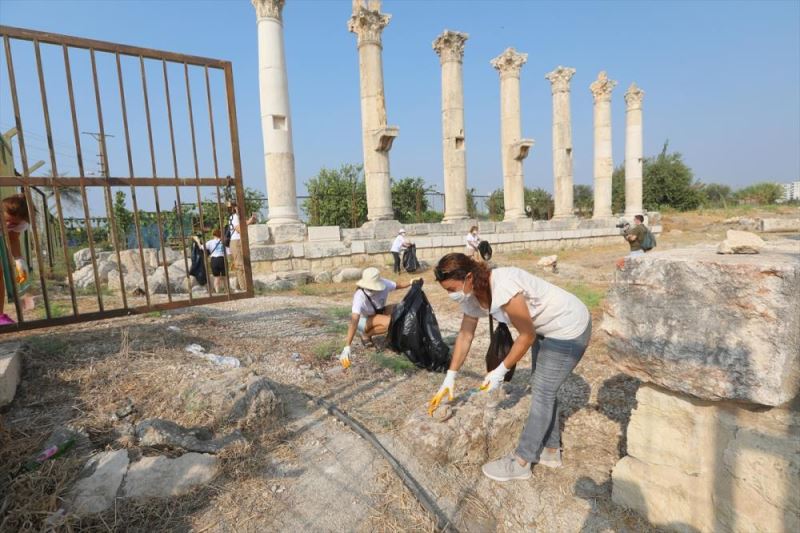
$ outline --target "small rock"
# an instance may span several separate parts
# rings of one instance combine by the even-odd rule
[[[557,262],[558,255],[550,255],[550,256],[546,256],[539,259],[537,263],[538,266],[546,267],[551,266]]]
[[[233,444],[246,442],[240,431],[235,431],[225,437],[214,439],[211,431],[205,428],[185,428],[171,421],[160,419],[148,419],[137,424],[135,432],[139,445],[158,447],[164,446],[181,448],[188,451],[208,453],[216,453]]]
[[[325,271],[319,273],[314,276],[314,283],[331,283],[333,279],[332,273]]]
[[[354,281],[360,279],[362,273],[362,269],[353,267],[348,267],[342,269],[333,276],[332,280],[336,283],[340,283],[350,281]]]
[[[114,503],[119,489],[129,465],[129,460],[127,450],[118,450],[116,451],[100,453],[89,460],[83,470],[81,477],[70,491],[68,497],[71,502],[71,510],[79,515],[101,512],[111,507]]]

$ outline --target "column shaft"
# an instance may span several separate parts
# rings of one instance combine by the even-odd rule
[[[258,15],[259,77],[260,99],[265,165],[267,180],[267,192],[269,204],[268,224],[272,226],[300,222],[296,201],[296,184],[288,85],[284,48],[283,29],[281,15],[284,0],[252,0]]]
[[[596,81],[591,84],[590,89],[593,95],[594,103],[593,115],[594,119],[594,200],[593,219],[612,218],[612,185],[613,165],[612,142],[611,109],[611,93],[617,82],[608,79],[605,72],[601,72]]]
[[[353,14],[348,25],[350,31],[357,34],[358,38],[363,152],[364,156],[364,171],[367,191],[368,215],[369,221],[393,219],[389,159],[389,151],[393,141],[397,134],[397,128],[387,126],[383,79],[381,33],[389,21],[390,15],[380,13],[380,2],[372,0],[368,6],[359,1],[353,2]]]
[[[644,93],[633,83],[625,95],[626,105],[626,133],[625,156],[625,216],[630,217],[643,213],[643,141],[642,118],[642,101]]]
[[[466,195],[467,188],[463,85],[463,47],[468,35],[463,33],[445,30],[433,43],[433,48],[441,58],[442,84],[442,118],[445,207],[444,223],[468,218]]]
[[[559,67],[545,76],[551,82],[553,101],[553,157],[554,179],[554,218],[561,218],[574,216],[573,203],[573,152],[571,125],[570,98],[569,83],[576,70],[572,68]]]

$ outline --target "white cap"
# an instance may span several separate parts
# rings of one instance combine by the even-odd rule
[[[404,234],[406,233],[405,229],[403,229],[401,228],[398,233],[399,234]]]

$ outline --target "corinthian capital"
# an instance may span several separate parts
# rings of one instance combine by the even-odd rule
[[[382,31],[389,23],[391,15],[380,13],[380,1],[376,0],[371,0],[367,3],[360,0],[353,0],[353,13],[348,22],[348,30],[357,35],[359,45],[370,42],[380,44]]]
[[[279,20],[282,20],[282,10],[286,0],[251,0],[252,3],[256,10],[257,17],[258,19],[267,18],[271,18]]]
[[[559,66],[556,69],[545,75],[545,78],[551,82],[551,89],[553,94],[563,92],[569,92],[570,88],[569,85],[571,79],[576,72],[575,68]]]
[[[596,80],[590,84],[590,90],[593,96],[594,102],[603,101],[607,101],[611,99],[611,95],[614,88],[618,83],[614,80],[609,79],[605,71],[601,71],[598,76],[597,80]]]
[[[439,57],[442,64],[449,61],[455,61],[460,62],[463,60],[465,41],[470,37],[466,33],[448,30],[446,30],[433,41],[432,46]]]
[[[645,92],[638,87],[633,82],[626,92],[624,96],[626,103],[628,109],[640,109],[642,106],[642,102]]]
[[[505,51],[495,58],[490,61],[491,65],[500,72],[501,78],[511,76],[518,77],[522,66],[526,63],[528,55],[527,53],[520,53],[512,48],[507,48]]]

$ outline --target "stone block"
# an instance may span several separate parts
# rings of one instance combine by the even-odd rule
[[[726,239],[719,244],[717,249],[717,253],[722,254],[758,254],[764,245],[764,241],[757,235],[753,233],[745,231],[727,230],[726,235]]]
[[[261,261],[273,261],[283,259],[290,259],[293,255],[292,245],[286,244],[281,244],[279,245],[250,245],[250,258],[252,262]]]
[[[295,242],[302,242],[306,240],[307,229],[305,224],[283,224],[270,227],[271,234],[273,243],[277,244]]]
[[[648,464],[628,455],[618,462],[612,472],[612,499],[614,503],[635,511],[647,518],[647,520],[658,527],[683,533],[691,533],[715,531],[714,520],[713,481],[706,477],[698,477],[685,474],[666,466]]]
[[[323,271],[318,273],[314,276],[314,283],[318,283],[322,284],[327,283],[331,283],[333,277],[331,273],[327,271]]]
[[[430,248],[432,244],[432,240],[431,237],[418,237],[414,239],[414,243],[415,243],[418,249],[418,250],[422,248]]]
[[[372,241],[367,241],[365,244],[365,252],[369,254],[384,253],[389,252],[393,241],[389,240],[374,240]]]
[[[277,280],[286,280],[293,281],[298,286],[307,284],[313,279],[312,272],[305,270],[293,270],[291,271],[277,272],[275,275]]]
[[[800,251],[795,243],[785,244],[769,242],[759,255],[718,255],[712,246],[704,246],[651,253],[626,263],[624,269],[618,272],[607,296],[601,330],[607,338],[611,357],[624,372],[666,388],[709,400],[735,400],[775,406],[789,401],[800,392],[800,300],[796,295],[800,282]]]
[[[308,241],[339,241],[341,238],[340,226],[308,226]]]
[[[465,246],[465,241],[463,236],[457,235],[450,235],[448,236],[443,236],[441,245],[447,247],[452,247]]]
[[[304,244],[304,257],[310,259],[314,259],[326,257],[333,257],[337,256],[350,255],[350,248],[337,241],[335,242],[309,242]]]
[[[22,367],[21,344],[17,342],[10,342],[0,345],[0,407],[10,404],[13,400],[20,380]]]
[[[122,490],[123,497],[135,498],[158,497],[172,497],[186,494],[196,487],[207,484],[216,476],[219,467],[217,458],[212,455],[197,453],[188,453],[174,459],[162,456],[150,457],[145,457],[130,465]]]
[[[362,270],[361,268],[351,267],[343,268],[337,272],[333,276],[333,282],[338,283],[346,282],[351,281],[355,281],[361,278]]]
[[[373,238],[380,239],[392,239],[396,237],[399,231],[403,226],[401,223],[395,220],[383,220],[381,221],[374,221],[368,222],[362,226],[362,229],[370,228],[375,233]]]
[[[305,247],[304,243],[292,243],[290,244],[292,251],[292,257],[296,258],[300,258],[304,257],[305,251]]]
[[[759,230],[763,232],[796,232],[800,231],[800,219],[796,218],[791,219],[789,218],[766,218],[760,220],[759,226]]]
[[[350,248],[352,254],[363,253],[367,252],[366,251],[365,241],[352,241]]]
[[[627,450],[629,455],[646,463],[669,467],[688,475],[693,475],[713,471],[715,466],[713,456],[715,443],[718,438],[716,422],[717,408],[713,403],[694,399],[681,394],[674,393],[645,384],[640,387],[636,394],[637,406],[632,415],[627,432]]]
[[[81,477],[69,491],[68,496],[71,511],[80,516],[104,511],[114,505],[119,490],[128,468],[129,462],[127,449],[100,453],[89,460],[83,470]]]
[[[255,244],[266,244],[270,243],[272,238],[270,230],[267,224],[252,224],[247,226],[248,242],[251,247]]]
[[[141,421],[135,426],[135,433],[139,446],[162,448],[180,448],[187,451],[206,453],[218,453],[227,447],[238,443],[243,445],[246,441],[241,433],[237,430],[224,437],[215,438],[210,430],[203,428],[185,428],[169,420],[155,418]]]
[[[427,235],[431,233],[431,226],[436,226],[436,224],[419,223],[417,224],[409,224],[403,227],[406,229],[408,235],[412,235],[416,236],[423,235]]]

